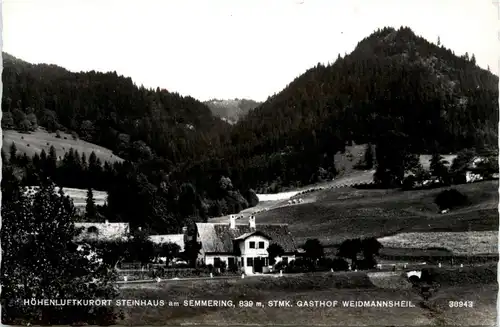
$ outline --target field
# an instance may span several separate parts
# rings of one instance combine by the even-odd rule
[[[92,151],[94,151],[97,157],[103,162],[107,161],[112,163],[117,161],[119,162],[123,161],[123,159],[113,154],[111,150],[79,139],[75,141],[71,135],[61,132],[61,138],[56,138],[56,133],[49,133],[40,127],[37,131],[29,133],[22,133],[11,130],[3,130],[3,149],[8,155],[10,146],[14,142],[19,152],[24,153],[31,157],[36,153],[40,153],[44,149],[47,155],[51,146],[54,146],[59,161],[63,158],[65,153],[71,148],[78,151],[80,154],[85,153],[88,159]]]
[[[495,266],[485,266],[459,270],[443,270],[433,273],[434,278],[440,282],[441,286],[435,296],[425,303],[416,291],[403,285],[400,289],[393,287],[376,287],[367,273],[355,272],[330,274],[330,273],[287,276],[281,278],[263,277],[229,280],[189,281],[179,281],[132,289],[122,289],[120,299],[161,299],[181,302],[181,307],[124,307],[125,319],[118,324],[129,325],[198,324],[219,325],[271,324],[312,326],[313,325],[391,325],[395,326],[412,325],[494,325],[496,317],[496,302],[497,290]],[[395,300],[412,301],[414,308],[394,308],[298,307],[296,301],[314,301],[316,300],[348,301],[355,300],[373,301],[382,300]],[[183,300],[197,300],[195,299],[232,300],[236,307],[198,307],[182,306]],[[456,300],[474,301],[474,308],[450,308],[447,302]],[[271,300],[289,300],[294,307],[270,307],[267,302]],[[242,307],[237,304],[243,300],[264,303],[263,307]]]
[[[401,248],[443,248],[448,250],[457,255],[471,255],[492,254],[498,251],[498,231],[484,231],[480,232],[444,232],[422,233],[403,233],[378,239],[384,247]]]
[[[349,238],[373,236],[377,238],[401,233],[418,232],[456,232],[479,231],[498,231],[498,181],[485,181],[471,184],[452,186],[469,197],[470,204],[466,207],[451,211],[445,214],[438,213],[438,209],[434,202],[435,196],[445,188],[412,191],[342,188],[325,190],[302,195],[305,203],[296,205],[284,205],[259,212],[256,216],[257,223],[288,223],[298,245],[302,244],[307,238],[318,238],[325,245],[336,245]],[[210,220],[216,222],[227,221],[226,217]],[[243,218],[241,222],[246,222],[247,218]],[[265,203],[260,206],[264,208]]]

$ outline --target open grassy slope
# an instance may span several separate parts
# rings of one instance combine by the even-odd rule
[[[29,133],[22,133],[11,130],[3,130],[3,141],[2,148],[8,155],[10,146],[14,142],[19,152],[24,153],[31,157],[36,153],[40,153],[44,149],[47,155],[51,146],[54,146],[59,160],[63,158],[65,153],[71,148],[78,151],[80,154],[85,153],[88,159],[92,151],[94,151],[97,157],[103,162],[107,161],[111,163],[118,161],[121,162],[123,159],[113,154],[111,150],[80,139],[76,140],[69,134],[62,132],[60,134],[62,138],[56,138],[56,133],[49,133],[41,127],[37,131]]]
[[[258,213],[256,217],[257,223],[288,223],[291,231],[299,244],[309,238],[318,238],[326,245],[338,244],[347,238],[372,236],[379,237],[405,232],[450,232],[473,231],[498,231],[498,181],[487,181],[472,184],[457,185],[453,187],[469,197],[470,205],[461,209],[453,210],[446,214],[439,214],[438,209],[434,202],[435,195],[447,188],[440,188],[429,190],[402,191],[398,190],[363,190],[351,188],[330,189],[311,193],[303,196],[306,203],[302,204],[285,206]],[[309,198],[314,198],[314,202],[307,203]],[[243,218],[241,222],[246,222],[247,218]]]
[[[492,254],[498,252],[498,231],[473,231],[469,232],[432,232],[402,233],[378,239],[384,247],[413,249],[434,248],[442,248],[447,250],[456,255],[475,255]]]

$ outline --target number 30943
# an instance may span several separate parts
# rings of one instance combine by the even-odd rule
[[[449,307],[452,308],[473,308],[474,306],[474,302],[472,301],[449,301]]]

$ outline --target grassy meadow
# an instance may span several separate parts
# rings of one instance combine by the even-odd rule
[[[401,248],[444,248],[457,255],[472,255],[491,254],[497,252],[498,248],[498,231],[475,231],[471,232],[436,232],[430,233],[426,232],[408,233],[403,233],[378,239],[384,247]]]
[[[399,289],[392,287],[377,287],[366,273],[361,272],[308,274],[278,278],[270,277],[254,277],[243,279],[225,280],[181,281],[169,282],[157,285],[137,285],[136,288],[122,289],[120,299],[160,299],[182,302],[180,307],[124,307],[125,318],[118,324],[131,325],[197,324],[222,325],[247,324],[320,325],[391,325],[395,326],[412,325],[493,325],[496,318],[496,298],[498,288],[496,282],[496,266],[483,266],[460,269],[444,269],[432,272],[434,279],[442,284],[435,296],[425,303],[416,290],[406,287]],[[412,301],[414,308],[391,308],[299,307],[295,304],[299,301],[330,300],[346,301],[355,300],[373,301],[380,300],[397,300]],[[236,307],[232,308],[220,307],[183,307],[182,300],[207,299],[232,300]],[[474,301],[474,308],[449,308],[448,301],[461,300]],[[293,307],[271,307],[267,305],[269,300],[291,300]],[[239,300],[260,301],[265,307],[238,307]]]
[[[287,223],[298,245],[302,243],[309,238],[317,238],[325,245],[333,245],[341,243],[345,239],[370,236],[379,237],[388,236],[400,233],[421,232],[457,232],[480,231],[498,231],[498,181],[485,181],[471,184],[456,185],[452,187],[468,196],[470,202],[468,206],[453,210],[445,214],[440,214],[437,207],[434,203],[434,199],[437,194],[446,188],[438,188],[430,190],[416,190],[410,191],[344,188],[324,190],[304,195],[305,204],[286,206],[258,213],[256,217],[258,223]],[[313,197],[315,202],[307,202],[308,197]]]
[[[28,133],[22,133],[12,130],[3,130],[3,149],[8,155],[10,146],[14,142],[19,152],[25,153],[31,158],[35,153],[39,153],[44,149],[47,155],[51,146],[55,148],[58,160],[62,160],[65,154],[71,148],[78,151],[80,154],[85,153],[88,159],[93,150],[97,157],[103,162],[107,161],[111,163],[118,161],[119,162],[123,161],[123,159],[113,154],[111,150],[80,139],[74,140],[72,135],[62,132],[60,134],[61,138],[57,138],[55,133],[50,133],[40,127],[37,131]]]

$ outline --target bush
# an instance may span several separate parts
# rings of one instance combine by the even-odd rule
[[[277,271],[279,272],[280,270],[287,271],[288,265],[289,264],[286,264],[282,261],[279,262],[275,264],[273,269],[275,270],[273,271]]]
[[[411,190],[414,188],[415,188],[417,181],[416,177],[412,175],[410,175],[403,179],[402,188],[404,190]]]
[[[377,261],[372,257],[368,257],[357,261],[357,268],[361,270],[367,270],[375,268],[376,264],[377,266]]]
[[[349,264],[345,259],[338,257],[337,257],[332,260],[332,264],[331,268],[335,271],[348,271],[349,269]]]
[[[236,264],[232,264],[228,266],[228,271],[234,273],[238,272],[238,265]]]
[[[315,266],[312,261],[304,259],[305,258],[298,258],[295,260],[293,260],[289,262],[288,266],[287,267],[286,265],[285,272],[290,273],[301,273],[315,271]]]
[[[450,189],[441,192],[437,195],[434,202],[438,206],[440,210],[449,209],[465,205],[469,202],[467,196],[461,193],[455,189]]]

